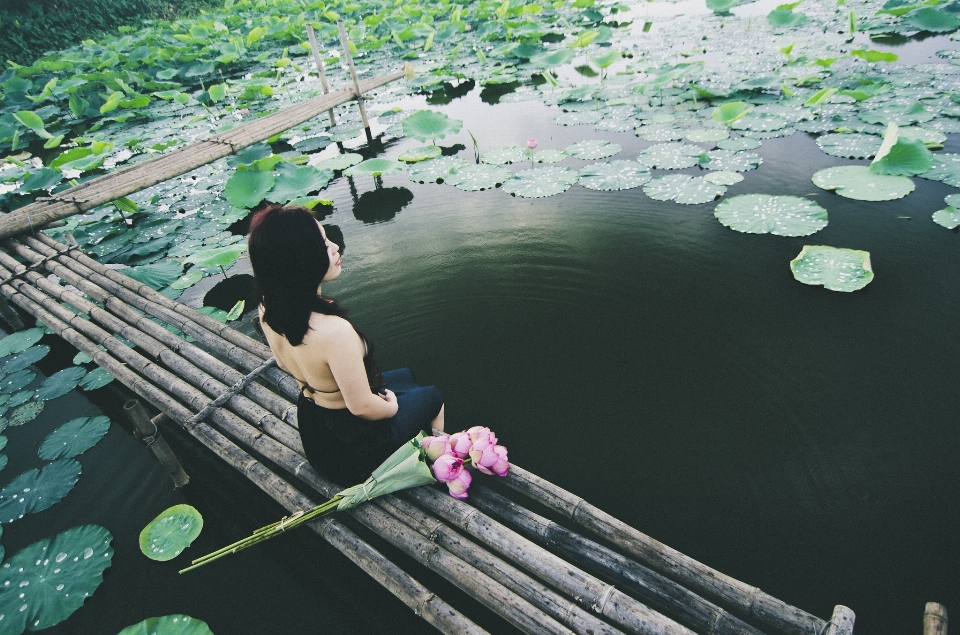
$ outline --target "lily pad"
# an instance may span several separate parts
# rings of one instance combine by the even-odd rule
[[[924,7],[912,12],[903,19],[904,24],[914,27],[920,30],[935,33],[943,33],[957,30],[960,25],[960,20],[950,12],[932,7]]]
[[[618,144],[602,140],[585,140],[573,144],[565,148],[565,152],[572,157],[584,160],[596,160],[606,158],[618,154],[623,148]]]
[[[142,530],[139,536],[140,549],[148,558],[158,561],[167,561],[176,557],[195,540],[202,530],[203,522],[202,516],[193,506],[183,504],[170,507],[159,515]]]
[[[445,178],[445,183],[466,191],[479,191],[494,188],[511,178],[513,174],[510,169],[497,165],[478,164],[480,165],[468,165],[464,167],[455,169]]]
[[[311,166],[296,167],[291,164],[286,164],[278,171],[273,188],[265,196],[266,200],[274,203],[285,204],[293,200],[325,188],[333,177],[333,172],[329,170],[319,170]]]
[[[96,445],[109,430],[110,424],[110,418],[101,415],[94,417],[80,417],[69,421],[50,433],[42,443],[39,449],[39,455],[41,459],[49,461],[77,456]]]
[[[77,366],[71,366],[71,367],[61,370],[46,378],[37,390],[36,395],[36,399],[40,401],[51,400],[66,394],[77,387],[88,371],[84,368]]]
[[[404,152],[398,156],[398,160],[408,163],[416,163],[436,158],[441,156],[442,152],[440,147],[433,145],[429,145],[412,148]]]
[[[761,142],[756,139],[748,137],[737,137],[719,141],[716,146],[721,149],[735,152],[737,151],[752,150],[761,146]]]
[[[718,204],[714,212],[716,217],[723,225],[744,233],[764,234],[768,233],[780,236],[805,236],[817,232],[828,224],[827,211],[816,203],[807,199],[794,196],[777,196],[762,194],[747,194],[730,198]]]
[[[805,245],[795,259],[790,262],[790,267],[795,279],[802,283],[810,285],[822,285],[829,290],[845,292],[852,292],[863,288],[873,280],[874,274],[871,267],[870,253],[863,251],[825,246]]]
[[[32,401],[22,405],[13,410],[8,418],[10,426],[19,426],[29,422],[36,418],[44,408],[46,402],[40,401]]]
[[[156,290],[159,290],[168,286],[182,275],[183,266],[174,260],[165,260],[158,263],[127,268],[120,270],[121,273],[147,285]]]
[[[879,150],[882,140],[875,135],[854,133],[848,134],[831,133],[820,136],[817,140],[817,144],[824,153],[833,156],[845,158],[860,159],[872,158]]]
[[[915,184],[908,177],[881,175],[875,174],[866,166],[837,166],[820,170],[813,175],[812,180],[815,185],[826,190],[835,190],[839,195],[856,200],[873,201],[883,201],[899,199],[913,191]]]
[[[197,268],[192,269],[186,274],[169,285],[173,289],[182,290],[190,287],[200,281],[204,277],[202,272]]]
[[[753,106],[741,101],[736,101],[723,104],[714,108],[711,115],[714,120],[725,125],[729,125],[744,117],[753,110]]]
[[[749,152],[733,152],[725,150],[713,150],[705,153],[701,158],[698,164],[702,167],[709,170],[718,170],[738,172],[750,171],[757,168],[762,162],[762,157],[757,154]]]
[[[0,340],[0,358],[5,357],[12,354],[21,352],[32,346],[41,339],[45,332],[42,328],[31,328],[8,335]]]
[[[79,386],[81,389],[88,392],[105,386],[114,380],[114,376],[104,369],[99,367],[89,372],[80,382]]]
[[[678,141],[684,138],[686,132],[672,124],[662,123],[657,124],[650,124],[641,126],[635,129],[635,135],[644,140],[655,142],[661,142]]]
[[[137,624],[125,628],[117,635],[213,635],[207,624],[201,620],[184,615],[176,614],[149,618]]]
[[[579,184],[589,189],[607,191],[631,189],[641,186],[651,180],[650,171],[636,161],[619,160],[589,165],[579,171]]]
[[[672,169],[681,169],[697,165],[704,150],[701,146],[685,143],[662,143],[645,148],[637,157],[638,161],[649,168]]]
[[[503,189],[513,195],[528,198],[540,198],[555,195],[563,192],[570,188],[577,180],[577,173],[567,167],[553,166],[539,166],[519,172],[503,183]]]
[[[538,163],[556,163],[568,158],[569,155],[564,150],[547,149],[533,152],[533,160]]]
[[[736,130],[743,130],[761,133],[768,133],[785,129],[789,126],[790,122],[786,119],[775,114],[765,113],[750,113],[739,119],[731,123],[730,127]]]
[[[14,394],[13,394],[5,404],[8,408],[12,408],[28,402],[35,396],[35,391],[31,390],[23,390]]]
[[[513,146],[488,151],[482,154],[480,158],[481,162],[493,165],[499,165],[522,162],[529,159],[527,152],[528,150]]]
[[[385,174],[390,174],[404,171],[404,164],[394,160],[374,158],[366,160],[342,172],[346,176],[369,176],[373,177]]]
[[[553,118],[554,122],[562,126],[585,125],[591,125],[597,123],[603,119],[602,113],[594,111],[576,111],[564,113]]]
[[[674,201],[681,204],[699,204],[712,201],[726,193],[726,187],[711,183],[700,176],[692,176],[684,174],[676,174],[658,177],[650,181],[643,186],[643,190],[646,195],[655,200],[666,201]]]
[[[933,167],[934,159],[932,154],[922,141],[918,140],[909,141],[897,139],[896,143],[890,148],[889,152],[882,156],[878,156],[870,165],[870,171],[876,174],[898,176],[911,176],[927,172]]]
[[[443,138],[446,136],[458,133],[461,129],[463,124],[462,120],[450,118],[442,112],[430,110],[419,110],[402,121],[402,128],[405,135],[424,142]]]
[[[935,212],[932,216],[932,220],[939,225],[940,225],[949,229],[954,229],[960,226],[960,209],[949,205],[947,208]]]
[[[15,372],[0,379],[0,393],[13,393],[23,388],[31,383],[37,377],[36,373],[28,369],[24,369]]]
[[[246,243],[240,243],[232,245],[205,250],[192,254],[185,259],[185,262],[192,263],[199,267],[211,267],[215,266],[224,267],[228,266],[234,263],[239,256],[246,251],[247,247]]]
[[[956,187],[960,187],[960,153],[938,153],[934,155],[934,163],[930,170],[919,175],[921,178],[941,181],[949,185]]]
[[[325,170],[341,171],[359,163],[363,160],[362,155],[355,153],[344,153],[332,158],[319,161],[312,165],[319,170]]]
[[[50,347],[46,345],[35,345],[19,353],[12,357],[0,367],[0,373],[8,374],[25,369],[32,364],[44,358],[50,351]]]
[[[0,471],[2,471],[6,466],[8,462],[8,456],[4,454],[0,454]],[[0,552],[0,557],[2,557],[2,552]],[[0,545],[0,549],[2,549],[2,545]]]
[[[715,128],[707,128],[693,129],[684,131],[684,137],[689,141],[697,143],[704,142],[718,142],[729,138],[729,131],[727,128],[717,127]]]
[[[114,537],[104,528],[97,525],[83,525],[68,529],[54,537],[38,541],[17,552],[0,567],[0,619],[4,633],[18,634],[27,629],[41,630],[62,622],[72,615],[101,584],[103,571],[112,563],[113,550],[110,545]]]
[[[275,178],[272,172],[252,170],[236,171],[228,180],[224,189],[224,196],[234,207],[251,208],[259,204],[275,185]]]
[[[0,491],[0,523],[8,523],[21,518],[26,514],[42,511],[57,503],[69,493],[75,485],[81,472],[81,464],[73,459],[61,459],[48,464],[41,468],[30,470],[19,475]]]
[[[422,183],[434,183],[442,181],[445,182],[452,172],[468,165],[467,161],[457,156],[441,157],[433,159],[408,167],[408,176],[411,181]]]
[[[718,185],[730,186],[741,182],[745,179],[739,172],[722,171],[713,171],[703,176],[703,178],[709,182]]]

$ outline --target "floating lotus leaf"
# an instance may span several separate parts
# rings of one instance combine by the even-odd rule
[[[30,192],[38,190],[50,191],[64,179],[63,174],[58,170],[51,168],[44,167],[38,171],[30,174],[24,181],[21,187],[23,191]]]
[[[705,174],[703,178],[707,181],[714,184],[727,186],[736,184],[743,181],[744,177],[740,173],[727,171],[715,171]]]
[[[714,108],[711,115],[714,120],[725,125],[729,125],[737,121],[745,116],[753,110],[753,106],[741,101],[736,101],[723,104]]]
[[[37,376],[35,372],[27,369],[23,369],[3,377],[0,381],[0,393],[13,393],[23,388],[31,383]]]
[[[813,175],[812,180],[814,184],[823,189],[836,191],[839,195],[856,200],[873,201],[883,201],[899,199],[913,191],[915,184],[908,177],[880,175],[874,173],[866,166],[838,166],[820,170]]]
[[[774,114],[762,113],[751,113],[729,124],[732,129],[766,133],[786,129],[790,123],[788,120]]]
[[[949,206],[944,209],[936,212],[932,215],[932,220],[938,224],[949,229],[954,229],[960,226],[960,208],[951,206]]]
[[[398,160],[409,163],[417,163],[442,156],[442,151],[440,147],[432,145],[422,146],[410,149],[398,156]]]
[[[960,208],[960,193],[956,194],[952,194],[945,197],[944,201],[946,205]]]
[[[313,164],[318,170],[326,170],[341,171],[359,163],[363,160],[362,155],[355,153],[344,153],[332,158],[320,161]]]
[[[275,183],[275,178],[272,172],[249,170],[235,172],[228,180],[224,189],[224,196],[234,207],[251,208],[259,204],[273,187]]]
[[[802,283],[810,285],[821,285],[828,290],[846,292],[852,292],[863,288],[873,280],[874,274],[871,267],[869,252],[863,251],[825,246],[805,245],[798,256],[790,262],[790,267],[795,279]]]
[[[246,251],[247,246],[244,242],[232,245],[204,250],[193,254],[185,258],[185,262],[194,264],[199,267],[212,267],[214,266],[225,267],[233,264],[240,255]]]
[[[7,400],[5,405],[9,408],[12,408],[28,402],[35,396],[35,391],[31,390],[24,390],[14,394]]]
[[[45,332],[42,328],[32,328],[10,334],[0,339],[0,358],[5,357],[12,354],[21,352],[32,346],[41,339]]]
[[[77,386],[87,373],[87,369],[77,366],[71,366],[71,367],[61,370],[46,378],[36,392],[36,398],[40,401],[51,400],[66,394],[77,387]]]
[[[461,129],[463,124],[462,120],[450,118],[442,112],[430,110],[419,110],[402,121],[402,127],[405,135],[421,141],[427,141],[441,139],[446,136],[458,133]]]
[[[213,635],[207,624],[201,620],[184,615],[177,614],[150,618],[139,623],[125,628],[117,635]]]
[[[547,150],[535,151],[533,153],[533,160],[538,163],[556,163],[568,158],[569,155],[565,151],[552,149],[545,149]]]
[[[503,182],[503,189],[513,195],[528,198],[538,198],[550,196],[564,192],[577,182],[577,173],[567,167],[553,166],[538,166],[519,172],[513,177]]]
[[[618,154],[623,148],[618,144],[602,140],[585,140],[573,144],[565,148],[565,152],[572,157],[584,160],[596,160],[606,158]]]
[[[775,28],[792,28],[800,25],[807,21],[807,17],[805,14],[796,12],[790,9],[782,8],[776,8],[767,15],[767,20],[770,25]]]
[[[956,153],[938,153],[934,155],[934,163],[930,170],[919,175],[920,177],[931,180],[941,181],[949,185],[956,187],[960,187],[960,154]]]
[[[569,63],[574,59],[575,55],[574,50],[567,48],[562,48],[551,51],[546,51],[542,53],[534,55],[529,59],[530,64],[538,68],[545,69],[554,68]]]
[[[176,557],[198,537],[203,527],[203,520],[200,514],[194,507],[184,504],[179,504],[171,507],[161,513],[142,530],[139,536],[139,543],[141,551],[150,559],[158,561],[167,561]]]
[[[4,436],[0,436],[0,451],[2,451],[6,447],[8,442],[8,438]],[[2,528],[0,528],[0,535],[2,535]]]
[[[729,130],[726,128],[721,128],[705,128],[688,130],[684,131],[684,137],[689,141],[698,143],[703,142],[718,142],[729,138]]]
[[[13,410],[8,418],[10,426],[19,426],[34,420],[44,408],[46,402],[40,401],[32,401],[19,406]]]
[[[635,129],[635,135],[647,141],[660,142],[676,141],[684,138],[685,131],[671,124],[661,123],[663,124],[652,124],[644,125]]]
[[[607,117],[599,121],[594,124],[595,129],[599,131],[616,132],[626,132],[631,131],[639,125],[639,121],[631,118],[623,119],[619,119]]]
[[[70,492],[75,485],[81,472],[81,464],[73,459],[61,459],[48,464],[41,468],[30,470],[19,475],[0,491],[0,523],[8,523],[23,517],[25,514],[43,511],[58,502]]]
[[[705,153],[700,159],[699,164],[702,167],[709,170],[718,170],[740,172],[756,169],[762,162],[762,157],[758,154],[747,152],[733,152],[725,150],[713,150]]]
[[[643,186],[643,190],[646,195],[655,200],[666,201],[674,201],[681,204],[699,204],[712,201],[724,194],[726,190],[725,186],[714,184],[699,176],[693,176],[681,174],[658,177],[650,181]]]
[[[0,367],[0,373],[9,374],[25,369],[32,364],[45,357],[50,351],[50,347],[46,345],[35,345],[19,353],[12,357]]]
[[[169,285],[173,289],[182,290],[190,287],[200,281],[204,277],[202,272],[198,268],[192,269],[186,274]]]
[[[408,168],[408,176],[411,181],[422,183],[433,183],[441,181],[446,182],[446,180],[453,171],[467,166],[468,162],[458,156],[452,156],[448,157],[439,157],[435,159],[425,161],[416,165],[413,165]]]
[[[724,225],[739,232],[761,234],[768,233],[780,236],[805,236],[817,232],[828,224],[826,210],[813,201],[795,196],[775,196],[763,194],[746,194],[727,199],[717,205],[714,213],[717,219]]]
[[[568,112],[554,117],[554,122],[559,125],[566,126],[594,124],[602,120],[603,117],[601,113],[594,111],[582,111],[580,112]]]
[[[127,268],[119,271],[123,274],[147,285],[156,290],[159,290],[168,286],[182,275],[183,266],[175,260],[165,260],[158,263]]]
[[[347,141],[356,137],[360,134],[362,127],[361,122],[342,122],[334,126],[328,127],[327,132],[332,142],[340,142]]]
[[[870,166],[870,171],[876,174],[899,176],[911,176],[927,172],[933,167],[934,161],[932,154],[921,140],[907,141],[898,139],[886,155],[878,157]]]
[[[103,571],[112,563],[113,550],[110,545],[114,537],[104,528],[97,525],[83,525],[68,529],[54,537],[38,541],[17,552],[0,567],[0,623],[5,634],[18,635],[25,630],[41,630],[62,622],[72,615],[101,584]]]
[[[494,165],[478,164],[480,165],[469,165],[456,169],[444,179],[446,183],[465,191],[477,191],[490,189],[502,184],[513,176],[511,170],[502,166]]]
[[[923,7],[907,15],[903,20],[904,24],[914,27],[922,31],[926,31],[934,33],[943,33],[957,30],[960,25],[960,19],[948,11],[937,9],[933,7]]]
[[[278,171],[273,188],[265,197],[270,202],[281,204],[285,204],[295,199],[325,188],[333,177],[333,172],[329,170],[320,170],[309,166],[295,167],[290,164],[286,164]]]
[[[885,124],[894,123],[902,126],[930,121],[936,117],[936,113],[926,110],[922,104],[917,102],[909,106],[905,105],[889,104],[860,112],[857,118],[868,123],[879,124]]]
[[[8,456],[4,454],[0,454],[0,471],[2,471],[6,466],[8,462]],[[2,558],[3,553],[0,551],[0,558]],[[0,550],[2,549],[2,545],[0,545]]]
[[[706,4],[707,8],[717,14],[727,14],[731,9],[739,4],[739,0],[706,0]]]
[[[39,455],[41,459],[49,461],[77,456],[96,445],[109,430],[110,422],[108,417],[102,415],[94,417],[80,417],[67,422],[49,434],[42,443],[39,449]]]
[[[529,159],[526,149],[513,146],[488,151],[482,154],[480,160],[484,163],[495,165],[500,165],[514,163],[518,163]]]
[[[398,161],[377,158],[366,160],[342,172],[346,176],[370,176],[374,177],[386,174],[398,173],[404,171],[404,164]]]
[[[704,151],[702,147],[696,145],[676,142],[678,143],[663,143],[651,146],[645,149],[638,155],[637,160],[648,168],[679,169],[690,167],[697,165]]]
[[[874,157],[880,147],[882,139],[874,135],[853,133],[845,134],[832,133],[820,136],[817,140],[817,144],[824,153],[835,157],[862,159]]]
[[[289,201],[288,206],[295,207],[302,207],[312,211],[319,205],[330,207],[334,205],[333,201],[326,199],[310,196],[312,197],[301,197]],[[234,236],[229,239],[229,242],[225,241],[218,243],[225,246],[243,241],[245,237],[239,236]]]
[[[321,150],[333,143],[328,134],[323,133],[300,139],[291,144],[298,152],[309,153]]]
[[[264,159],[272,154],[272,149],[267,143],[256,143],[243,149],[238,153],[227,157],[226,162],[229,167],[235,168],[241,165],[250,165],[261,159]]]
[[[578,184],[589,189],[607,191],[631,189],[642,185],[652,178],[650,172],[642,165],[635,161],[618,160],[584,166],[579,172]]]
[[[114,376],[102,368],[96,368],[88,373],[79,383],[79,387],[83,390],[88,392],[105,386],[114,380]]]
[[[948,136],[941,131],[927,128],[922,128],[913,126],[899,128],[897,137],[901,140],[910,141],[919,140],[929,149],[938,149],[942,148]]]
[[[761,146],[761,142],[753,138],[740,136],[742,137],[733,138],[722,140],[717,143],[717,147],[721,149],[735,152],[737,151],[752,150]]]

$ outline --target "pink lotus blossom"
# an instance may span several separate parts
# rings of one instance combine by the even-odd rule
[[[450,482],[460,477],[461,474],[466,472],[463,466],[463,459],[449,454],[444,454],[437,459],[431,467],[434,477],[440,482]],[[467,483],[469,486],[469,479]]]
[[[456,478],[447,482],[449,494],[458,499],[466,499],[468,496],[467,491],[472,481],[472,476],[468,470],[462,469]]]
[[[531,138],[527,140],[526,145],[528,149],[532,150],[536,148],[538,144],[537,145],[537,141],[535,138]]]
[[[448,440],[452,453],[459,458],[466,458],[469,454],[472,443],[470,436],[465,432],[460,432],[449,436]]]
[[[471,441],[471,448],[482,450],[497,444],[497,440],[496,436],[488,427],[474,426],[466,431]]]
[[[494,452],[497,456],[497,462],[490,466],[490,470],[496,475],[502,477],[507,475],[509,469],[509,465],[507,457],[507,448],[498,444],[494,449]]]
[[[427,457],[431,461],[435,461],[444,454],[451,454],[452,452],[448,438],[442,437],[434,437],[426,437],[421,441],[421,445]]]

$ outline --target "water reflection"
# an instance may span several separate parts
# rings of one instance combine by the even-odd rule
[[[521,85],[519,81],[501,84],[488,84],[484,86],[480,93],[480,98],[483,102],[491,105],[499,103],[499,99],[505,95],[513,92]]]
[[[353,210],[355,218],[366,224],[372,224],[391,220],[414,199],[414,195],[410,190],[404,187],[382,187],[372,191],[364,192],[355,202]]]
[[[445,82],[440,89],[431,92],[426,101],[430,105],[443,105],[448,104],[454,100],[464,96],[471,92],[475,86],[475,81],[471,79],[455,85]]]

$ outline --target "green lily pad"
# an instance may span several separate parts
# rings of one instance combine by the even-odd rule
[[[67,495],[75,485],[81,472],[81,464],[73,459],[61,459],[48,464],[41,468],[30,470],[19,475],[0,491],[0,523],[8,523],[18,519],[29,513],[35,513],[49,508]]]
[[[33,401],[24,404],[14,409],[8,418],[10,426],[19,426],[29,422],[36,418],[44,408],[46,402],[40,401]]]
[[[960,187],[960,153],[938,153],[934,155],[934,163],[930,170],[919,175],[921,178],[940,181],[955,187]]]
[[[446,179],[456,170],[467,166],[468,162],[458,156],[452,156],[448,157],[440,157],[433,159],[408,167],[408,176],[412,182],[427,183],[446,182]]]
[[[646,195],[655,200],[666,201],[672,201],[682,204],[699,204],[712,201],[726,193],[726,187],[711,183],[700,176],[692,176],[684,174],[675,174],[658,177],[650,181],[643,186],[643,190]]]
[[[775,28],[792,28],[800,25],[807,21],[807,17],[804,13],[795,12],[791,9],[781,8],[776,8],[767,15],[767,20],[770,25]]]
[[[723,15],[728,14],[731,9],[739,4],[739,0],[706,0],[706,4],[707,8],[717,14]]]
[[[202,516],[193,506],[183,504],[170,507],[159,515],[142,530],[139,536],[140,549],[148,558],[158,561],[167,561],[176,557],[195,540],[202,530],[203,522]]]
[[[556,163],[568,158],[569,155],[564,150],[546,149],[539,151],[535,151],[532,153],[533,161],[540,163]]]
[[[607,191],[631,189],[641,186],[652,179],[650,172],[642,165],[635,161],[618,160],[584,166],[579,172],[578,184],[589,189]]]
[[[703,176],[703,178],[707,181],[714,184],[728,186],[736,184],[743,181],[744,177],[739,172],[724,171],[713,171]]]
[[[117,635],[213,635],[207,624],[200,620],[189,616],[176,614],[149,618],[137,624],[125,628]]]
[[[228,266],[234,263],[239,256],[246,251],[247,247],[246,243],[238,243],[233,245],[200,251],[189,256],[184,261],[193,264],[199,267],[211,267],[215,266],[224,267]]]
[[[584,160],[595,160],[607,158],[616,155],[622,150],[622,146],[618,144],[602,140],[588,140],[575,143],[565,148],[565,152],[572,157]]]
[[[362,155],[355,153],[344,153],[332,158],[320,161],[313,164],[316,169],[323,170],[342,171],[361,162],[363,159]]]
[[[8,438],[5,436],[0,436],[0,451],[2,451],[6,447],[8,442]],[[2,529],[0,529],[0,534],[2,534]]]
[[[522,162],[529,159],[526,149],[512,146],[510,147],[500,148],[483,153],[480,158],[481,162],[493,165],[499,165]]]
[[[290,164],[284,164],[278,171],[273,189],[265,195],[266,200],[274,203],[285,204],[297,198],[325,188],[333,177],[333,172],[329,170],[319,170],[309,166],[297,167]]]
[[[8,462],[8,456],[4,454],[0,454],[0,471],[2,471],[6,466]],[[2,557],[2,552],[0,552],[0,557]],[[2,545],[0,545],[0,549],[2,549]]]
[[[44,334],[44,330],[40,328],[31,328],[8,335],[0,340],[0,358],[5,357],[12,354],[21,352],[32,346],[41,339]]]
[[[63,174],[58,170],[51,168],[45,167],[38,171],[31,173],[24,181],[22,185],[22,190],[29,192],[40,190],[50,191],[64,179]]]
[[[812,180],[815,185],[826,190],[835,190],[839,195],[856,200],[873,201],[883,201],[899,199],[913,191],[915,184],[908,177],[881,175],[875,174],[866,166],[837,166],[820,170],[813,175]]]
[[[827,211],[816,203],[807,199],[794,196],[777,196],[762,194],[748,194],[733,197],[723,201],[716,206],[715,216],[724,225],[742,233],[769,234],[781,236],[805,236],[817,232],[828,224]]]
[[[787,129],[790,123],[789,120],[774,114],[761,112],[757,113],[750,113],[735,121],[729,124],[732,129],[750,131],[760,133],[767,133]]]
[[[936,113],[928,111],[921,103],[917,102],[911,105],[888,104],[860,112],[857,117],[866,123],[879,124],[885,124],[894,123],[901,126],[930,121],[936,117]]]
[[[737,151],[752,150],[761,146],[761,142],[756,139],[748,137],[737,137],[719,141],[716,146],[721,149],[735,152]]]
[[[574,60],[575,54],[573,50],[568,48],[561,48],[550,51],[546,51],[532,56],[529,61],[533,66],[543,69],[549,69],[564,65]]]
[[[8,408],[12,408],[28,402],[35,396],[35,391],[31,390],[24,390],[13,394],[5,404]]]
[[[71,366],[71,367],[61,370],[46,378],[36,392],[36,399],[40,401],[51,400],[66,394],[75,388],[88,372],[86,369],[78,366]]]
[[[327,129],[327,132],[332,142],[341,142],[350,140],[360,135],[362,124],[359,122],[342,122]]]
[[[198,282],[204,277],[202,272],[197,268],[193,268],[183,276],[174,281],[169,286],[173,289],[181,290],[189,288]]]
[[[81,389],[88,392],[105,386],[114,380],[114,376],[104,369],[99,367],[89,372],[80,382],[79,386]]]
[[[31,383],[37,377],[36,373],[28,369],[24,369],[15,372],[0,379],[0,393],[13,393],[23,388]]]
[[[898,139],[885,155],[877,157],[870,165],[870,171],[876,174],[898,176],[910,176],[920,174],[929,171],[935,162],[932,154],[921,140],[907,141]]]
[[[708,170],[718,170],[738,172],[750,171],[757,168],[762,162],[762,157],[757,154],[749,152],[733,152],[725,150],[714,150],[706,152],[700,159],[699,165]]]
[[[398,156],[398,160],[408,163],[416,163],[436,158],[441,156],[442,152],[440,147],[433,145],[429,145],[409,149]]]
[[[553,166],[538,166],[519,172],[503,183],[503,189],[510,194],[526,198],[540,198],[555,195],[563,192],[570,188],[577,180],[577,173],[567,167]]]
[[[729,129],[718,127],[716,128],[705,128],[685,130],[683,134],[686,140],[697,143],[708,142],[718,142],[729,138]]]
[[[595,124],[603,119],[602,113],[594,111],[575,111],[564,113],[553,118],[554,122],[561,126],[590,125]]]
[[[871,158],[875,156],[880,147],[882,140],[875,135],[855,133],[847,134],[830,133],[817,137],[817,143],[821,150],[826,154],[837,157],[859,159]]]
[[[932,220],[939,225],[940,225],[949,229],[954,229],[960,226],[960,208],[949,206],[944,209],[936,212],[932,215]]]
[[[103,572],[112,562],[113,550],[110,545],[114,537],[104,528],[97,525],[83,525],[68,529],[56,536],[38,541],[17,552],[0,567],[0,619],[4,633],[18,634],[28,629],[33,631],[44,629],[59,623],[71,616],[100,585]]]
[[[441,112],[430,110],[419,110],[402,121],[402,127],[404,135],[422,141],[428,141],[440,139],[459,132],[463,124],[462,120],[451,118]]]
[[[156,290],[159,290],[168,286],[182,275],[183,266],[174,260],[165,260],[158,263],[127,268],[120,270],[121,273],[147,285]]]
[[[497,165],[477,164],[455,169],[445,177],[445,183],[466,191],[480,191],[497,187],[502,184],[513,176],[512,171],[507,168]]]
[[[34,363],[45,357],[50,351],[50,347],[46,345],[36,345],[26,349],[12,357],[0,367],[0,373],[8,374],[25,369]]]
[[[385,174],[390,174],[404,171],[404,164],[398,161],[377,158],[366,160],[342,172],[346,176],[369,176],[373,177]]]
[[[636,159],[642,164],[649,168],[672,169],[681,169],[697,165],[703,152],[703,148],[697,145],[682,143],[662,143],[645,148]]]
[[[900,127],[898,133],[899,140],[912,141],[919,140],[929,149],[941,149],[947,138],[946,134],[938,130],[934,130],[927,128],[922,128],[914,126]]]
[[[224,196],[234,207],[251,208],[259,204],[275,185],[275,178],[272,172],[252,170],[236,171],[228,180],[224,189]]]
[[[665,142],[682,140],[685,136],[685,131],[673,124],[665,123],[655,123],[641,126],[634,130],[635,135],[643,140],[661,143]]]
[[[948,11],[940,10],[933,7],[923,7],[907,15],[903,20],[904,24],[914,27],[920,30],[935,33],[943,33],[957,30],[960,26],[960,19]]]
[[[39,458],[49,461],[77,456],[97,444],[109,430],[111,420],[107,417],[102,415],[93,417],[80,417],[67,422],[49,434],[42,443],[39,449]]]
[[[723,104],[714,108],[711,115],[714,120],[725,125],[729,125],[744,117],[753,110],[753,106],[741,101],[736,101]]]
[[[802,283],[810,285],[821,285],[828,290],[846,292],[852,292],[863,288],[873,280],[874,274],[871,267],[870,254],[864,251],[824,246],[805,245],[798,256],[790,262],[790,267],[795,279]]]

